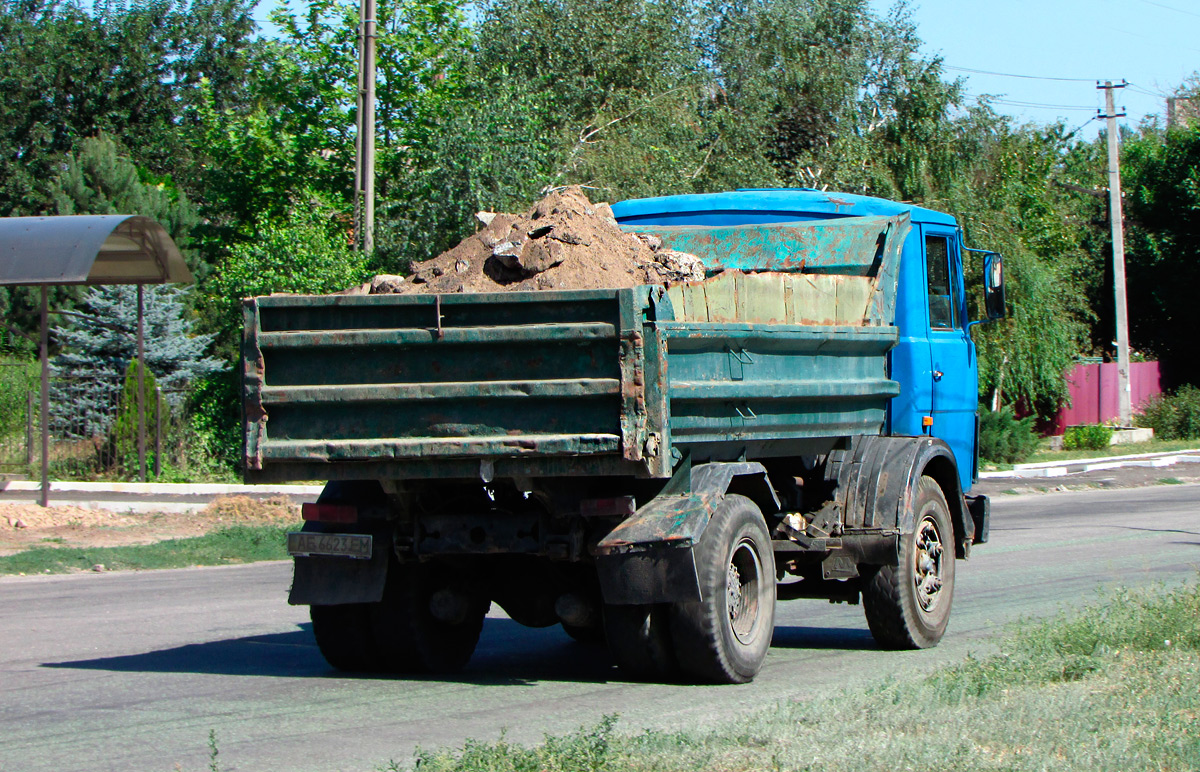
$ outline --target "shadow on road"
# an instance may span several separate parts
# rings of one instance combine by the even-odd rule
[[[775,628],[771,648],[829,650],[874,650],[879,648],[868,629],[824,628],[820,627],[786,626],[780,625]]]
[[[598,683],[626,680],[616,671],[606,650],[600,645],[586,645],[573,641],[559,628],[528,629],[510,620],[490,618],[486,620],[476,654],[463,672],[447,676],[421,676],[369,673],[346,673],[332,669],[321,656],[307,622],[291,632],[251,636],[192,644],[136,654],[81,660],[42,663],[42,667],[134,673],[184,673],[262,677],[440,681],[481,685],[527,685],[547,681]],[[873,649],[877,647],[867,630],[792,626],[776,627],[771,647],[789,649]]]
[[[83,660],[42,663],[42,667],[144,673],[188,673],[217,675],[384,680],[432,680],[485,685],[519,685],[541,681],[606,682],[616,673],[604,648],[582,645],[572,640],[558,628],[534,629],[526,628],[510,620],[488,618],[475,655],[464,672],[450,676],[420,676],[368,673],[346,673],[332,669],[319,653],[308,622],[291,632],[252,636],[185,645],[143,653]]]

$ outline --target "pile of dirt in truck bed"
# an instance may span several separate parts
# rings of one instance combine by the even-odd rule
[[[704,267],[694,256],[661,248],[661,242],[655,237],[624,233],[606,203],[593,204],[578,186],[553,191],[523,214],[481,213],[477,215],[484,228],[441,255],[417,265],[410,277],[380,275],[362,286],[348,291],[353,294],[381,294],[481,292],[614,288],[704,279]]]

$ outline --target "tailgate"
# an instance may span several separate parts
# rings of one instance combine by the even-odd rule
[[[288,480],[378,478],[645,473],[642,451],[647,431],[644,392],[643,319],[650,287],[615,290],[438,295],[314,296],[272,296],[245,300],[243,398],[245,414],[246,479],[251,482]]]

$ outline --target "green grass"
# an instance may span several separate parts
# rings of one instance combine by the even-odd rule
[[[86,548],[39,546],[10,556],[0,557],[0,575],[58,573],[90,569],[98,564],[110,570],[181,568],[190,566],[231,564],[286,559],[286,532],[295,528],[275,526],[232,526],[197,537],[175,539],[144,545]]]
[[[1184,450],[1200,450],[1200,440],[1174,440],[1164,441],[1154,440],[1149,442],[1117,445],[1098,450],[1061,450],[1057,451],[1041,450],[1035,453],[1027,459],[1025,463],[1036,463],[1105,457],[1168,452]]]
[[[825,772],[889,772],[906,769],[1100,771],[1200,769],[1200,586],[1168,590],[1159,588],[1143,593],[1117,592],[1093,608],[1045,621],[1023,623],[1002,642],[997,655],[968,660],[925,677],[896,678],[854,693],[786,703],[709,731],[619,733],[615,717],[532,748],[513,744],[469,742],[458,751],[419,751],[411,764],[390,763],[385,770],[414,768],[430,772],[564,772],[576,770],[635,772],[640,770],[750,772],[760,770],[821,770]]]

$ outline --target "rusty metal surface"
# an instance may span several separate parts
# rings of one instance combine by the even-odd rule
[[[303,476],[334,479],[364,474],[397,478],[425,460],[431,471],[478,469],[481,461],[507,458],[576,459],[581,472],[615,472],[612,462],[591,463],[590,459],[611,456],[636,464],[621,471],[637,474],[647,449],[641,324],[650,289],[480,295],[441,298],[382,296],[275,296],[247,301],[243,350],[247,479],[298,479]],[[356,472],[333,468],[355,464]]]
[[[683,451],[691,450],[699,461],[720,450],[719,444],[784,442],[766,454],[781,455],[796,451],[785,444],[791,441],[883,432],[887,401],[899,392],[899,384],[887,378],[886,353],[896,344],[898,333],[895,327],[813,327],[793,325],[753,325],[686,323],[659,323],[667,342],[672,444]]]

